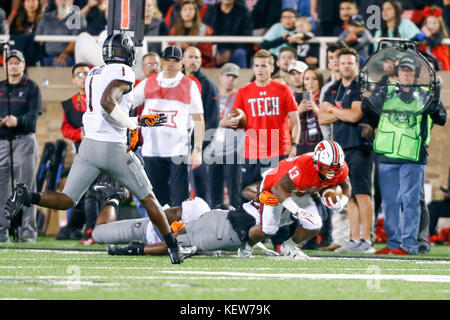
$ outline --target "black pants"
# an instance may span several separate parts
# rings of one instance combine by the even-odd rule
[[[193,170],[191,170],[190,180],[194,191],[195,196],[199,197],[206,201],[210,207],[211,205],[211,192],[209,184],[210,178],[210,166],[203,162],[200,166]]]
[[[286,154],[281,156],[268,159],[245,159],[245,163],[242,166],[242,178],[241,191],[253,183],[258,181],[262,181],[262,172],[265,169],[277,167],[279,162],[288,157]],[[247,201],[245,198],[241,197],[243,202]]]
[[[439,218],[444,217],[449,218],[450,216],[450,200],[433,200],[435,201],[431,201],[428,205],[428,208],[430,217],[429,230],[429,234],[432,235],[437,235],[437,230],[436,230]]]
[[[175,161],[170,157],[144,157],[145,170],[150,181],[153,187],[153,190],[157,199],[162,206],[168,204],[171,206],[180,206],[183,201],[189,198],[189,187],[188,172],[187,159],[176,159],[181,161]]]
[[[241,165],[235,163],[231,164],[225,164],[225,158],[222,164],[215,164],[210,165],[210,175],[211,197],[211,207],[214,208],[221,204],[223,204],[224,200],[224,186],[226,186],[231,205],[237,209],[240,205],[241,201],[241,197],[240,193],[241,189]]]

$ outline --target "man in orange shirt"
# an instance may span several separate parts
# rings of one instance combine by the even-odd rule
[[[292,91],[288,86],[271,80],[271,75],[274,69],[274,57],[266,50],[262,49],[254,55],[253,69],[255,77],[255,81],[239,89],[233,105],[233,109],[240,109],[245,113],[247,120],[245,131],[245,159],[242,168],[243,172],[241,190],[256,181],[262,180],[262,172],[270,167],[276,167],[279,161],[285,158],[296,154],[296,147],[300,134],[300,126],[297,108]],[[229,127],[236,128],[238,124],[236,123]]]

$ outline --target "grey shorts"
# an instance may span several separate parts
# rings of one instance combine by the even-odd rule
[[[132,241],[141,241],[147,243],[147,234],[146,236],[147,227],[150,222],[149,218],[142,218],[140,219],[134,219],[122,220],[106,224],[99,225],[95,227],[92,233],[92,236],[96,242],[101,243],[115,244],[120,243],[128,243]]]
[[[183,246],[196,246],[198,250],[206,251],[213,250],[236,250],[243,245],[242,244],[237,233],[234,230],[229,220],[227,219],[228,211],[222,210],[213,210],[204,214],[197,219],[187,222],[185,225],[186,234],[179,235],[177,238],[178,243]]]
[[[121,185],[127,188],[140,200],[148,196],[152,191],[152,186],[144,170],[142,162],[132,151],[126,152],[127,146],[122,143],[98,141],[90,139],[84,139],[81,144],[70,171],[63,192],[73,200],[76,204],[101,172],[107,173]]]

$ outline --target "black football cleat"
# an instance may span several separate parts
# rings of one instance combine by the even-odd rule
[[[16,186],[12,195],[7,201],[4,211],[5,215],[7,219],[12,220],[17,214],[24,205],[29,206],[31,203],[31,193],[28,187],[25,184],[21,183]]]
[[[126,188],[122,187],[115,187],[109,184],[105,183],[99,183],[93,186],[93,191],[97,191],[102,193],[106,199],[108,201],[114,198],[120,201],[122,201],[128,198],[129,196],[129,192]]]
[[[108,245],[107,249],[107,253],[111,255],[143,255],[144,251],[145,243],[141,241],[131,241],[128,245],[124,246],[111,244],[112,245]]]

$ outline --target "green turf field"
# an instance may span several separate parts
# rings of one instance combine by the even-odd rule
[[[306,261],[296,261],[285,258],[264,256],[262,251],[256,251],[257,255],[248,259],[238,258],[232,254],[219,257],[196,256],[188,259],[181,265],[172,265],[167,256],[149,256],[127,257],[110,256],[106,254],[104,245],[95,245],[88,248],[71,241],[57,241],[49,237],[40,237],[37,244],[0,243],[0,299],[91,299],[212,300],[223,299],[227,300],[344,299],[450,299],[450,246],[433,246],[430,254],[404,257],[365,255],[359,256],[313,251],[304,251],[312,257]]]

